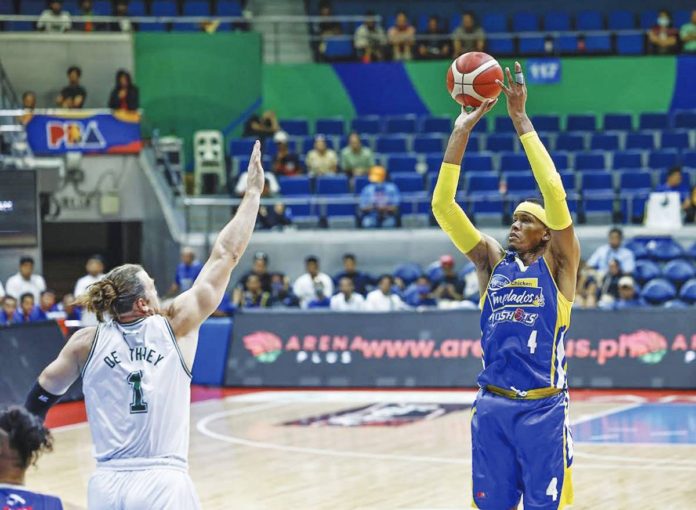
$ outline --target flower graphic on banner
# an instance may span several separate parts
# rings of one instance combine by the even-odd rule
[[[655,331],[647,330],[639,330],[632,333],[624,335],[620,335],[619,341],[621,345],[627,345],[633,357],[638,357],[644,362],[650,364],[655,364],[660,362],[667,352],[668,346],[667,339],[661,334]]]
[[[243,337],[244,347],[259,361],[263,363],[273,363],[279,356],[282,352],[282,339],[273,333],[265,331],[259,331],[250,334]]]

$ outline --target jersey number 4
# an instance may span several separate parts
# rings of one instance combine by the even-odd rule
[[[148,404],[143,400],[142,379],[142,370],[138,371],[134,371],[129,374],[126,381],[131,385],[133,393],[132,397],[132,401],[130,405],[130,414],[146,413],[148,409]]]

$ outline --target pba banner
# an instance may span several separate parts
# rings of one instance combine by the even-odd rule
[[[26,125],[27,138],[33,152],[38,155],[53,155],[68,152],[115,154],[138,154],[142,148],[140,129],[140,116],[137,112],[115,111],[111,113],[97,113],[86,111],[66,111],[55,114],[36,114],[31,117]]]
[[[478,312],[461,310],[383,313],[362,313],[251,311],[238,312],[235,317],[225,384],[235,386],[415,387],[474,387],[481,368],[480,325]],[[696,324],[691,310],[643,310],[612,312],[579,310],[574,312],[571,327],[565,341],[565,354],[568,359],[569,384],[573,387],[600,388],[696,388]]]

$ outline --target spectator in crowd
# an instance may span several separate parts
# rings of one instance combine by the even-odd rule
[[[681,167],[677,166],[669,170],[666,177],[665,183],[657,187],[655,191],[660,192],[678,192],[680,195],[680,200],[683,201],[687,199],[690,193],[689,186],[684,180]]]
[[[128,15],[128,0],[117,0],[114,9],[113,16],[120,19],[109,24],[110,31],[115,32],[120,32],[129,33],[136,30],[136,25],[129,20]]]
[[[485,46],[485,32],[476,22],[474,14],[467,12],[462,14],[462,18],[461,25],[456,28],[452,34],[452,39],[454,50],[454,58],[462,54],[472,51],[483,51]]]
[[[652,27],[648,33],[649,45],[650,52],[656,54],[673,54],[677,53],[678,45],[678,37],[679,33],[677,29],[672,26],[672,18],[669,11],[664,9],[659,12],[656,24]]]
[[[436,299],[443,301],[462,301],[464,297],[465,282],[460,278],[455,270],[454,258],[450,255],[444,255],[440,257],[440,264],[442,271],[442,275],[439,281],[435,285],[433,293]]]
[[[362,295],[365,295],[368,289],[373,283],[373,279],[366,273],[362,272],[357,269],[357,265],[356,256],[351,253],[344,254],[342,259],[343,263],[343,270],[334,276],[334,282],[338,282],[343,278],[347,278],[352,281],[354,290]]]
[[[618,299],[608,307],[615,310],[635,308],[646,306],[646,304],[644,300],[638,296],[634,280],[631,276],[623,276],[618,283]]]
[[[35,306],[35,301],[34,296],[31,292],[27,292],[22,294],[19,301],[19,307],[15,313],[15,323],[24,323],[48,320],[45,314],[39,307]]]
[[[288,143],[289,137],[285,131],[277,131],[273,137],[274,142],[276,143],[277,151],[273,163],[273,169],[276,174],[280,176],[293,176],[300,175],[303,171],[301,163],[298,155],[290,151]]]
[[[598,304],[597,300],[598,290],[597,284],[594,278],[589,276],[587,271],[580,271],[578,275],[578,282],[576,286],[576,295],[573,304],[573,308],[592,309],[597,308]],[[584,260],[581,264],[585,264]]]
[[[308,174],[315,177],[326,175],[332,175],[336,173],[338,164],[338,158],[336,152],[327,146],[326,138],[322,135],[315,136],[314,148],[308,152],[306,159],[306,163]]]
[[[603,279],[600,290],[600,303],[605,302],[612,302],[619,298],[619,281],[624,275],[619,262],[615,259],[611,259],[609,263],[608,270]]]
[[[236,287],[242,289],[246,287],[247,279],[252,276],[255,276],[259,279],[261,287],[264,292],[271,292],[271,282],[272,276],[268,269],[268,255],[264,252],[259,251],[259,252],[254,253],[253,258],[252,266],[251,270],[245,273],[239,280]]]
[[[355,287],[351,278],[347,276],[343,276],[338,280],[339,292],[335,295],[331,297],[330,304],[331,310],[338,311],[360,311],[364,309],[365,298],[359,293],[355,291]]]
[[[123,110],[134,111],[138,109],[139,105],[139,90],[132,82],[131,74],[125,70],[121,69],[116,74],[115,85],[110,94],[108,106],[114,110]]]
[[[36,96],[35,92],[31,91],[25,91],[22,96],[22,105],[23,109],[29,111],[33,111],[36,107]]]
[[[694,223],[696,218],[696,186],[693,186],[686,200],[684,200],[682,207],[684,211],[684,221],[687,223]]]
[[[696,53],[696,8],[691,13],[690,22],[683,24],[680,30],[680,36],[682,44],[682,51],[685,53]]]
[[[342,25],[337,21],[331,21],[325,20],[319,22],[314,29],[315,34],[319,37],[319,39],[317,47],[319,55],[323,58],[326,50],[326,39],[343,34]],[[327,3],[321,3],[319,10],[319,17],[326,18],[334,16],[331,5]]]
[[[438,17],[434,15],[429,17],[426,32],[419,37],[418,50],[418,58],[423,59],[440,59],[448,57],[451,53],[450,43],[446,35],[445,30],[440,27],[440,22]]]
[[[176,295],[182,292],[189,290],[200,273],[203,267],[202,263],[196,259],[195,251],[190,247],[186,246],[181,249],[180,256],[180,262],[177,266],[176,270],[175,279],[170,288],[168,295]]]
[[[265,198],[276,196],[280,193],[280,187],[276,178],[272,172],[266,172],[264,175],[264,187],[262,191],[261,196]],[[247,186],[248,172],[244,172],[239,175],[235,188],[235,194],[240,197],[243,197],[246,191]]]
[[[299,300],[293,293],[290,287],[290,282],[288,277],[281,273],[273,273],[271,276],[271,295],[274,306],[280,305],[288,307],[299,307]]]
[[[437,301],[432,289],[431,283],[427,276],[421,275],[407,289],[405,293],[406,297],[406,303],[412,307],[433,307],[437,306]]]
[[[94,15],[93,6],[92,0],[80,0],[80,9],[79,16],[87,18],[87,20],[78,22],[75,23],[75,30],[87,32],[91,32],[95,31],[99,28],[92,19]]]
[[[320,268],[319,259],[315,256],[308,256],[305,260],[306,273],[298,277],[293,286],[293,292],[300,301],[301,308],[307,308],[309,304],[316,296],[317,287],[320,283],[324,297],[333,295],[333,283],[331,279],[327,274],[320,272]]]
[[[375,163],[374,156],[371,149],[362,145],[360,137],[356,132],[352,132],[349,136],[348,141],[348,146],[342,149],[341,154],[341,168],[349,177],[365,175]]]
[[[73,290],[73,294],[78,297],[86,293],[88,287],[104,278],[104,261],[101,255],[94,255],[90,256],[85,265],[85,269],[87,274],[78,279]]]
[[[0,282],[0,300],[5,297],[6,294],[5,291],[4,287],[1,281]]]
[[[75,299],[74,295],[69,293],[64,295],[60,305],[59,304],[59,309],[64,312],[66,320],[73,320],[80,321],[82,318],[82,312],[80,308],[75,305]]]
[[[360,197],[360,223],[363,228],[392,228],[397,226],[398,222],[400,195],[398,188],[392,182],[386,182],[386,170],[381,166],[375,166],[370,169],[368,177],[370,183],[362,191]]]
[[[50,0],[48,4],[49,9],[43,10],[37,22],[37,29],[41,31],[62,33],[70,30],[72,25],[70,13],[62,9],[62,0]]]
[[[83,107],[86,99],[87,94],[85,88],[80,85],[81,69],[76,66],[71,66],[67,71],[69,83],[66,87],[64,87],[56,99],[56,104],[63,108],[78,109]]]
[[[59,318],[62,314],[57,305],[57,303],[55,291],[48,289],[41,293],[40,298],[38,309],[44,314],[47,319],[54,319]]]
[[[257,222],[257,228],[264,230],[271,230],[282,231],[289,227],[291,227],[293,223],[288,208],[281,202],[277,202],[270,207],[264,206],[260,206]]]
[[[587,266],[597,270],[603,274],[607,272],[609,268],[609,262],[613,259],[617,260],[625,274],[632,274],[635,269],[635,258],[633,252],[622,246],[623,240],[623,233],[620,228],[614,227],[609,231],[608,240],[608,244],[598,247],[587,262]]]
[[[212,313],[212,317],[230,317],[234,312],[235,306],[228,292],[225,292],[219,305],[217,309]]]
[[[314,295],[309,301],[307,305],[307,309],[313,309],[330,308],[331,300],[331,294],[327,293],[323,282],[319,280],[314,280]]]
[[[411,60],[413,56],[412,49],[415,43],[415,28],[411,25],[405,12],[401,11],[396,14],[395,25],[390,28],[388,32],[388,40],[392,50],[392,56],[394,60]]]
[[[364,307],[366,311],[388,311],[403,310],[409,308],[393,290],[394,282],[394,278],[390,275],[382,275],[379,280],[377,289],[370,292],[367,296]]]
[[[373,10],[366,13],[367,20],[357,28],[354,37],[354,45],[357,54],[363,63],[368,63],[376,61],[381,61],[385,59],[385,49],[387,42],[387,37],[383,28],[377,23]]]
[[[34,297],[34,302],[39,301],[40,293],[46,289],[46,285],[42,276],[34,273],[34,261],[32,257],[26,256],[22,256],[19,262],[19,272],[9,278],[6,283],[5,290],[8,295],[18,298],[26,293],[31,293]]]
[[[267,110],[262,115],[254,114],[246,121],[243,134],[244,137],[254,137],[260,139],[263,144],[267,138],[272,136],[281,129],[275,113],[271,110]]]
[[[7,326],[15,323],[15,315],[17,311],[17,299],[12,296],[5,296],[2,301],[2,308],[0,311],[0,326]]]
[[[245,283],[243,288],[239,287],[234,289],[233,300],[234,305],[238,308],[269,308],[272,304],[272,298],[270,292],[263,289],[260,278],[254,274],[250,274],[246,279]]]

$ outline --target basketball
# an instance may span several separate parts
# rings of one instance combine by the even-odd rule
[[[495,80],[503,80],[503,71],[498,62],[491,56],[482,52],[468,52],[455,59],[449,67],[447,73],[447,89],[454,100],[462,106],[478,107],[486,99],[496,98],[502,90]]]

